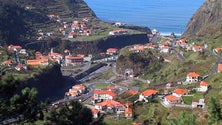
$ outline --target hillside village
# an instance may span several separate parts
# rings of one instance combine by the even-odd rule
[[[186,76],[184,81],[179,81],[175,83],[170,82],[161,87],[161,89],[153,89],[151,85],[149,88],[150,81],[148,84],[147,89],[143,90],[135,90],[130,87],[125,92],[129,97],[132,96],[138,95],[136,98],[130,101],[119,101],[118,96],[121,96],[118,85],[114,84],[102,89],[94,88],[96,89],[88,88],[86,84],[78,84],[74,85],[64,94],[66,98],[77,98],[87,94],[90,91],[92,91],[92,95],[89,102],[86,104],[93,106],[92,110],[93,116],[95,119],[99,118],[101,114],[117,114],[117,118],[120,119],[125,118],[130,119],[134,117],[134,105],[139,102],[149,103],[158,98],[160,104],[167,108],[174,107],[197,108],[206,109],[205,96],[211,88],[210,84],[205,80],[208,76],[208,74],[200,74],[195,71],[187,72],[187,76]],[[59,64],[63,67],[71,66],[75,66],[83,64],[87,62],[91,62],[94,55],[90,54],[86,55],[80,53],[74,55],[66,48],[63,53],[56,53],[52,48],[48,54],[43,54],[37,50],[34,54],[34,56],[30,56],[28,51],[20,46],[14,45],[9,45],[6,49],[2,48],[1,50],[1,54],[6,53],[11,53],[11,56],[6,60],[2,60],[4,61],[0,64],[9,68],[13,68],[18,72],[23,72],[30,69],[29,67],[38,67],[50,65],[51,63],[55,63]],[[181,39],[174,41],[170,39],[154,43],[150,42],[144,45],[140,44],[134,45],[127,50],[131,53],[144,53],[145,50],[156,50],[160,53],[167,55],[178,54],[178,58],[182,58],[186,52],[191,52],[196,53],[201,52],[208,48],[207,43],[201,46],[194,43],[190,43],[185,39]],[[106,52],[101,52],[97,54],[104,58],[111,57],[117,55],[118,55],[118,49],[114,48],[108,48]],[[132,69],[128,69],[124,77],[128,79],[137,79]],[[213,73],[218,73],[222,72],[222,65],[220,62],[217,67],[217,72]],[[218,47],[214,49],[213,48],[212,53],[217,54],[222,49]],[[164,57],[164,61],[170,63],[171,61],[165,58]],[[177,51],[177,48],[180,48],[180,51]],[[125,74],[119,74],[120,76]]]
[[[155,28],[151,34],[146,34],[150,41],[145,44],[137,44],[120,48],[111,46],[103,49],[106,51],[94,53],[77,53],[73,50],[64,48],[60,50],[57,48],[51,48],[46,51],[38,50],[31,50],[19,45],[13,44],[2,46],[0,44],[0,63],[1,67],[0,72],[2,76],[9,74],[17,80],[29,79],[31,76],[35,80],[35,72],[42,70],[49,66],[58,65],[62,74],[65,79],[63,82],[72,82],[63,88],[59,88],[64,96],[60,99],[56,98],[52,102],[48,103],[45,109],[39,109],[43,112],[37,112],[38,118],[43,114],[49,111],[52,114],[59,111],[61,107],[68,107],[69,111],[74,108],[68,105],[74,101],[82,103],[80,107],[87,107],[92,114],[92,124],[96,124],[102,122],[108,125],[113,124],[126,125],[131,124],[135,125],[160,124],[173,124],[174,121],[187,117],[181,113],[194,114],[196,117],[190,117],[191,123],[194,118],[194,123],[203,124],[211,123],[207,121],[212,117],[212,110],[220,117],[221,106],[216,104],[216,101],[220,100],[221,91],[220,82],[222,67],[222,47],[217,45],[212,45],[203,39],[197,40],[182,38],[177,38],[171,35],[167,36],[161,36]],[[83,7],[81,12],[76,14],[81,18],[73,18],[68,20],[61,14],[50,12],[46,15],[50,21],[55,23],[54,29],[38,29],[36,40],[38,41],[47,40],[56,37],[73,42],[78,41],[86,41],[108,37],[123,36],[131,34],[138,34],[142,33],[131,29],[119,28],[125,24],[118,22],[112,24],[99,21],[92,17],[88,16],[88,12],[84,11],[89,9]],[[15,124],[23,120],[25,121],[24,114],[14,114],[16,115],[4,118],[0,118],[2,124]],[[7,102],[10,106],[20,98],[17,94]],[[42,124],[41,119],[47,119],[48,114],[39,119],[35,124]],[[26,6],[25,9],[32,10],[32,7]],[[31,104],[30,112],[35,111]],[[159,40],[152,41],[157,36]],[[218,97],[213,101],[212,96]],[[17,109],[13,107],[12,112]],[[22,91],[25,96],[26,92]],[[216,110],[212,109],[213,105]],[[44,106],[43,102],[40,106]],[[68,112],[64,110],[63,113]]]
[[[102,34],[104,34],[99,38],[105,37],[111,35],[117,35],[132,34],[133,32],[132,30],[119,28],[118,27],[125,25],[120,22],[116,22],[112,25],[107,23],[103,23],[91,17],[88,17],[76,18],[72,21],[71,22],[67,20],[63,19],[58,15],[54,14],[48,14],[47,16],[52,22],[56,22],[60,27],[56,29],[53,30],[55,31],[44,31],[41,29],[38,30],[37,35],[37,40],[43,40],[48,38],[52,38],[55,36],[61,36],[63,39],[72,41],[82,37],[99,36]]]
[[[125,103],[118,101],[119,92],[118,91],[118,87],[114,85],[112,86],[107,86],[107,88],[99,89],[95,89],[93,92],[93,96],[89,99],[92,101],[87,104],[93,105],[92,111],[94,118],[98,118],[100,114],[116,114],[121,120],[123,117],[127,118],[133,118],[133,114],[134,110],[133,105],[140,102],[148,103],[157,98],[159,98],[160,102],[164,107],[169,108],[177,107],[192,108],[192,109],[197,108],[201,109],[206,110],[205,95],[210,91],[211,87],[205,79],[209,76],[207,75],[201,75],[194,71],[192,72],[188,72],[186,76],[184,81],[179,81],[176,83],[172,83],[170,82],[166,84],[160,89],[152,89],[152,86],[147,89],[143,91],[134,90],[129,88],[125,93],[129,94],[131,96],[138,94],[137,98],[133,100],[129,101],[124,101]],[[196,45],[193,43],[189,44],[185,39],[181,39],[174,42],[169,40],[157,43],[148,43],[144,45],[134,45],[127,51],[134,53],[143,53],[146,49],[157,50],[161,53],[169,55],[175,53],[177,53],[174,49],[181,47],[186,51],[177,52],[183,57],[183,53],[190,51],[194,53],[200,52],[207,48],[207,45],[202,46]],[[69,97],[76,97],[81,96],[86,89],[86,87],[82,87],[82,89],[75,89],[79,85],[75,85],[65,94]],[[129,79],[138,79],[134,75],[132,70],[132,75],[123,76]],[[219,62],[216,74],[222,72],[222,68]],[[212,52],[217,53],[217,49],[213,49]],[[166,61],[170,63],[170,60],[164,60]]]

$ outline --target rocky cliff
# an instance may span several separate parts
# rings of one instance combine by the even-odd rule
[[[189,22],[185,31],[183,35],[185,37],[200,38],[198,37],[211,38],[217,37],[221,35],[222,35],[222,0],[206,0],[203,4],[192,17]]]

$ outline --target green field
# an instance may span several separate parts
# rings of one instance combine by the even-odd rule
[[[100,84],[95,84],[95,88],[104,89],[108,88],[106,87],[109,86],[108,84],[104,83],[98,83]]]
[[[182,98],[184,102],[184,104],[191,105],[193,100],[193,96],[182,96]]]

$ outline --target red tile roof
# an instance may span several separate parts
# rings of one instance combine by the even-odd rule
[[[99,111],[97,109],[93,109],[91,110],[92,114],[98,114]]]
[[[216,51],[219,52],[222,48],[220,47],[215,48]]]
[[[115,86],[107,86],[107,89],[110,90],[115,90]]]
[[[84,90],[85,88],[86,87],[80,84],[76,85],[75,85],[71,88],[79,90]]]
[[[111,91],[105,90],[94,90],[94,94],[106,94],[111,96],[114,97],[117,95]]]
[[[125,105],[127,107],[129,107],[134,104],[131,102],[126,102]]]
[[[172,95],[167,95],[169,96],[165,96],[166,100],[173,101],[177,101],[181,99],[177,97]]]
[[[193,46],[194,49],[197,50],[201,49],[203,47],[199,46]]]
[[[132,108],[126,108],[125,110],[125,114],[132,114],[133,113]]]
[[[95,104],[98,106],[102,106],[113,107],[123,107],[124,105],[119,102],[112,100],[106,100],[106,101]]]
[[[138,92],[130,89],[130,90],[127,91],[128,94],[133,95],[137,94]]]
[[[4,64],[9,65],[13,64],[12,63],[12,61],[11,60],[8,60],[4,61]]]
[[[158,93],[158,91],[150,89],[147,90],[143,92],[142,93],[143,96],[150,96]]]
[[[14,68],[19,69],[23,67],[23,64],[19,64]]]
[[[208,86],[208,82],[204,81],[201,81],[200,84],[200,86]]]
[[[179,95],[185,95],[187,92],[187,90],[181,89],[176,89],[172,92]]]
[[[200,75],[195,72],[191,72],[186,76],[193,77],[199,77]]]
[[[218,72],[222,72],[222,64],[218,64]]]
[[[33,60],[27,60],[27,65],[32,66],[39,66],[43,63],[47,63],[48,61],[48,59],[35,59]]]
[[[139,123],[135,122],[134,121],[133,125],[139,125]]]
[[[64,58],[71,60],[76,60],[83,59],[83,57],[78,56],[74,56],[68,55]]]
[[[107,52],[115,52],[119,49],[113,48],[109,48],[108,47]]]

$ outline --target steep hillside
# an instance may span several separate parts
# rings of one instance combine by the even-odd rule
[[[23,45],[28,42],[32,42],[37,39],[36,38],[39,29],[49,31],[47,32],[52,32],[58,30],[59,23],[55,21],[50,20],[47,16],[49,14],[53,14],[57,15],[62,19],[66,21],[72,21],[74,17],[75,18],[82,17],[95,17],[95,15],[83,0],[37,0],[39,1],[33,0],[0,0],[0,40],[1,44],[12,44]],[[58,37],[58,35],[55,36]]]
[[[190,20],[184,33],[183,36],[187,37],[198,38],[196,37],[212,38],[216,38],[221,35],[222,35],[222,0],[206,0],[204,3],[193,16]]]

